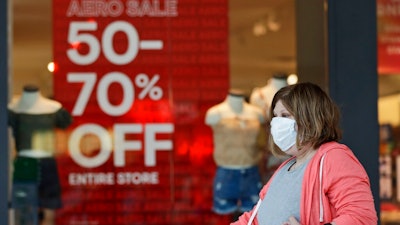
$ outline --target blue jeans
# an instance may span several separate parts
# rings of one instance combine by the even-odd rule
[[[214,179],[213,193],[214,197],[213,204],[213,211],[218,214],[230,214],[237,211],[242,212],[251,210],[257,202],[259,198],[259,192],[263,186],[257,165],[252,167],[243,169],[234,169],[219,167],[217,167],[216,175]]]

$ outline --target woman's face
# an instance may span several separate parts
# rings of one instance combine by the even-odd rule
[[[291,115],[287,109],[286,109],[281,100],[279,100],[276,104],[274,109],[273,112],[274,113],[274,117],[283,117],[287,118],[294,119],[293,115]]]
[[[273,111],[274,117],[283,117],[287,118],[292,119],[294,120],[294,116],[290,114],[288,110],[286,109],[281,100],[279,100],[276,104],[274,109]],[[289,149],[285,152],[287,154],[292,156],[296,156],[298,154],[298,150],[296,144]]]

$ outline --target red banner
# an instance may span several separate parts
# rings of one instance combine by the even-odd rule
[[[400,74],[400,2],[397,0],[377,0],[377,8],[378,46],[378,73],[383,75],[386,74]]]
[[[228,224],[228,220],[211,212],[212,198],[212,183],[215,167],[212,157],[212,143],[211,130],[204,123],[204,115],[207,109],[225,98],[229,84],[228,43],[228,1],[224,0],[69,0],[53,0],[53,40],[55,69],[54,76],[54,97],[70,111],[74,118],[74,124],[65,132],[59,134],[58,141],[59,153],[57,157],[62,188],[63,207],[57,212],[57,225],[90,225],[175,224]]]

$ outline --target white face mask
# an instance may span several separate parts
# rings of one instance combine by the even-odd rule
[[[271,123],[270,122],[271,128],[271,132],[274,142],[281,150],[285,152],[291,148],[296,142],[297,132],[295,128],[296,124],[295,120],[283,117],[273,117]]]

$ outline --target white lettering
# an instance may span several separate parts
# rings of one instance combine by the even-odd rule
[[[72,0],[69,5],[66,15],[67,17],[71,17],[75,16],[80,17],[115,17],[119,16],[123,13],[124,9],[123,3],[119,0],[108,0],[110,1],[102,0]]]
[[[95,124],[85,124],[78,127],[70,134],[68,145],[71,157],[80,167],[91,168],[98,167],[104,164],[110,157],[112,152],[114,152],[114,165],[117,167],[121,167],[125,166],[125,151],[140,151],[142,148],[143,140],[126,140],[126,134],[139,134],[143,133],[143,124],[114,124],[114,132],[110,132],[99,125]],[[172,151],[173,147],[173,144],[171,140],[159,140],[159,135],[169,135],[173,133],[174,127],[172,123],[153,123],[144,125],[144,165],[149,167],[156,166],[156,151]],[[81,147],[86,145],[94,138],[89,138],[90,134],[98,139],[99,143],[99,147],[96,148],[96,155],[94,156],[83,153]],[[114,139],[114,146],[112,146],[112,136]],[[90,139],[89,142],[85,140]]]
[[[70,173],[68,177],[69,184],[72,186],[83,185],[113,185],[114,183],[114,173],[108,172],[110,173]]]
[[[69,139],[68,145],[69,147],[71,158],[78,164],[83,167],[90,168],[97,167],[101,165],[106,162],[110,155],[112,151],[112,142],[110,137],[106,129],[105,129],[99,125],[95,124],[86,124],[81,126],[80,126],[73,131]],[[86,134],[93,134],[97,136],[100,142],[100,147],[99,152],[97,156],[91,157],[86,156],[81,152],[80,145],[82,140]]]
[[[76,186],[99,185],[116,185],[114,184],[123,185],[130,185],[153,184],[159,184],[159,172],[120,172],[116,174],[112,172],[99,172],[97,173],[89,172],[87,173],[70,173],[68,176],[68,182],[70,186]]]
[[[143,132],[143,129],[141,125],[129,124],[116,124],[114,128],[115,141],[115,145],[114,164],[117,166],[125,166],[125,151],[130,150],[138,151],[142,149],[142,143],[139,141],[126,141],[124,136],[128,133],[133,133],[137,134]]]
[[[117,174],[117,184],[122,185],[133,184],[137,185],[142,184],[158,184],[159,182],[159,176],[158,172],[121,172]]]
[[[160,4],[160,0],[128,0],[126,3],[126,14],[131,17],[141,17],[145,16],[154,17],[177,17],[178,15],[178,0],[164,0],[164,4]]]
[[[390,55],[400,55],[400,46],[388,46],[387,49],[387,53]]]
[[[145,130],[146,134],[145,139],[145,145],[146,149],[145,156],[145,165],[148,166],[155,166],[156,164],[156,151],[158,150],[162,150],[171,151],[173,146],[171,141],[170,140],[158,141],[156,139],[156,134],[159,133],[172,133],[174,129],[173,125],[171,124],[166,124],[162,125],[156,124],[147,124]]]
[[[392,3],[394,4],[386,3],[387,4],[382,3],[378,3],[377,6],[377,13],[378,17],[384,17],[388,16],[389,17],[393,16],[395,17],[400,15],[400,4],[398,3]]]

